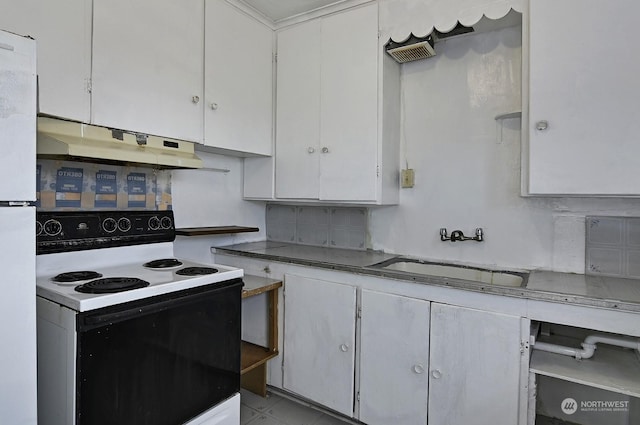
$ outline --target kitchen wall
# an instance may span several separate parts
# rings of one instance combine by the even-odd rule
[[[243,162],[241,158],[231,157],[202,152],[196,154],[203,160],[205,169],[197,170],[172,170],[172,198],[176,227],[202,227],[232,225],[258,227],[261,231],[254,233],[243,233],[227,235],[190,237],[178,236],[174,245],[174,252],[176,256],[202,262],[212,262],[210,247],[227,245],[244,242],[262,240],[266,239],[265,226],[265,204],[261,202],[243,201],[242,196],[243,180]],[[228,172],[214,170],[228,170]]]
[[[538,268],[580,273],[584,272],[585,231],[584,215],[609,215],[640,216],[640,200],[571,198],[525,198],[520,196],[520,118],[495,121],[495,115],[521,110],[521,29],[517,27],[447,40],[436,45],[437,57],[402,65],[402,91],[403,125],[401,156],[416,173],[415,188],[401,189],[399,206],[371,208],[369,223],[370,241],[372,248],[438,260],[526,268]],[[459,229],[472,236],[476,227],[483,227],[486,242],[440,242],[439,231],[442,226],[450,230]],[[566,158],[572,162],[580,158]]]

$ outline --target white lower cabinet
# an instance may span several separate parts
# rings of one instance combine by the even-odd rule
[[[352,417],[354,394],[356,289],[352,286],[287,274],[285,280],[284,353],[284,362],[283,387],[288,390],[345,415]]]
[[[346,284],[285,274],[285,290],[283,388],[309,400],[370,425],[440,425],[463,424],[486,425],[513,425],[521,423],[526,407],[526,385],[523,380],[528,371],[527,320],[520,317],[433,302],[415,298],[374,291]]]
[[[414,425],[427,423],[430,302],[426,301],[366,290],[362,290],[361,306],[359,420],[370,425]]]
[[[518,424],[520,409],[520,380],[523,354],[528,356],[528,352],[521,352],[521,318],[517,317],[448,305],[432,303],[429,378],[429,425],[473,424],[478,425],[509,425]]]

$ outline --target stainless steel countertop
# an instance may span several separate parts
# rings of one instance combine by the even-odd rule
[[[310,246],[268,241],[264,241],[212,248],[213,252],[292,264],[363,274],[424,284],[443,286],[459,289],[537,300],[573,304],[634,312],[640,312],[640,280],[533,270],[530,274],[526,287],[510,287],[487,284],[458,279],[429,276],[376,268],[370,266],[401,255],[387,254],[371,250],[364,251]]]

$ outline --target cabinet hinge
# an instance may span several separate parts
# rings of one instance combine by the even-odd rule
[[[379,177],[380,175],[380,169],[379,165],[377,166],[376,167],[376,177]]]
[[[378,34],[377,35],[378,39],[381,37],[382,33],[382,31],[378,30]]]
[[[529,349],[529,341],[521,341],[520,344],[520,349],[521,355],[524,355]]]
[[[360,307],[358,307],[356,317],[358,318],[362,318],[362,308]]]
[[[91,78],[87,78],[86,81],[86,89],[88,93],[92,93],[92,80]]]
[[[277,63],[278,55],[277,53],[274,53],[273,60],[276,64]]]

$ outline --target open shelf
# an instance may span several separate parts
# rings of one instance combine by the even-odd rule
[[[264,397],[266,395],[267,361],[278,355],[278,304],[277,289],[283,286],[282,281],[251,275],[244,275],[243,280],[244,284],[242,294],[243,299],[265,293],[268,297],[268,317],[266,318],[268,331],[268,347],[259,345],[246,341],[242,341],[241,348],[241,383],[242,387]]]
[[[232,225],[233,226],[223,226],[203,227],[181,228],[175,230],[175,235],[186,236],[198,236],[209,235],[232,234],[236,233],[257,232],[260,230],[256,227],[236,226]]]
[[[254,344],[246,341],[242,341],[241,349],[242,354],[241,363],[241,374],[244,374],[265,363],[270,359],[275,357],[278,355],[278,351],[273,351],[269,348]]]
[[[633,350],[599,344],[593,357],[589,359],[577,360],[572,357],[537,350],[533,350],[530,363],[530,371],[534,373],[614,392],[640,398],[640,360]]]

